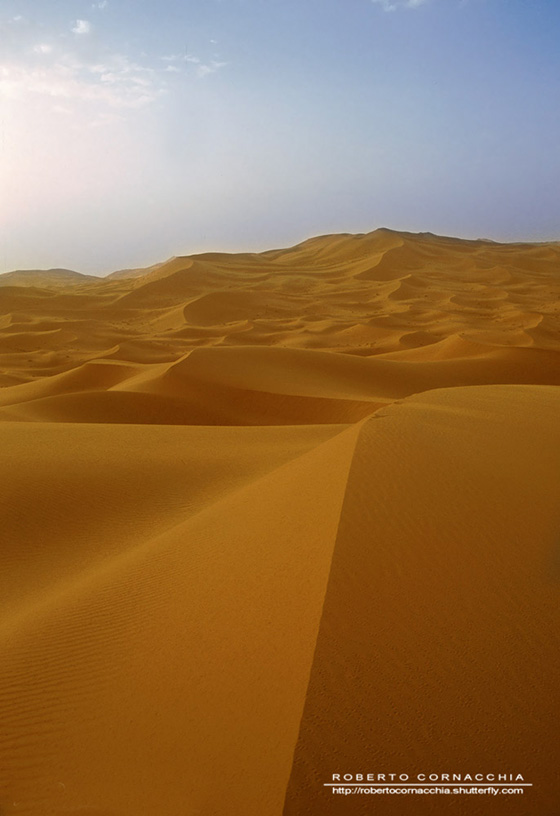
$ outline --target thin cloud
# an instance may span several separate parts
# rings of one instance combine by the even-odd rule
[[[135,59],[124,53],[110,52],[103,43],[86,36],[94,29],[88,20],[77,19],[69,25],[75,37],[70,38],[62,32],[54,33],[52,41],[40,37],[31,38],[33,32],[24,25],[17,37],[12,37],[9,48],[0,59],[0,97],[24,102],[32,107],[42,102],[54,112],[84,110],[92,121],[113,121],[116,114],[125,115],[156,103],[172,90],[176,83],[176,78],[183,74],[201,80],[222,70],[227,63],[216,57],[197,56],[185,50],[182,54],[170,52],[156,60],[143,53]]]
[[[88,20],[78,19],[75,24],[72,28],[72,32],[78,35],[83,35],[87,34],[91,32],[91,24]]]
[[[207,64],[201,64],[197,66],[196,72],[198,77],[202,78],[208,75],[215,73],[227,65],[227,62],[219,62],[214,60]]]
[[[417,8],[428,2],[428,0],[370,0],[373,4],[381,6],[385,12],[391,12],[396,11],[399,9],[408,9]]]
[[[33,46],[33,52],[37,54],[43,55],[47,55],[52,53],[53,49],[52,45],[43,43]]]
[[[96,2],[91,5],[92,9],[95,9],[102,10],[108,7],[108,0],[101,0],[100,2]]]
[[[103,43],[86,36],[92,28],[88,20],[77,19],[70,26],[77,36],[70,38],[62,31],[52,34],[52,38],[32,37],[36,27],[22,26],[17,36],[12,36],[0,59],[0,97],[27,102],[31,108],[43,100],[51,110],[58,104],[77,109],[80,105],[87,105],[92,118],[104,111],[143,109],[167,93],[169,75],[151,66],[148,57],[134,59],[123,53],[109,51]]]
[[[197,64],[201,64],[201,59],[194,55],[187,53],[183,54],[173,54],[167,55],[160,57],[161,60],[169,63],[180,62],[184,62]]]
[[[192,54],[186,53],[182,55],[176,54],[165,55],[159,58],[168,64],[165,69],[166,72],[179,72],[179,68],[175,64],[180,63],[189,64],[193,66],[197,77],[202,78],[217,72],[227,65],[228,63],[224,61],[213,60],[205,62],[199,57]]]
[[[41,67],[12,63],[0,65],[0,96],[15,99],[25,99],[35,95],[52,99],[53,103],[63,100],[95,104],[99,107],[113,109],[138,109],[149,105],[165,93],[167,89],[154,70],[140,65],[119,54],[114,55],[102,63],[91,63],[68,54],[54,58],[49,54],[45,54],[46,62],[42,62]]]

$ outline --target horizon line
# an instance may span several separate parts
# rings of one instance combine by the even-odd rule
[[[222,249],[198,251],[174,254],[167,257],[163,260],[142,266],[125,266],[102,273],[85,273],[72,268],[63,266],[41,267],[30,267],[10,269],[0,272],[0,277],[17,273],[33,273],[66,272],[86,278],[103,279],[118,273],[145,270],[149,270],[179,258],[194,258],[209,255],[258,255],[275,252],[291,250],[311,241],[332,237],[344,237],[355,238],[366,237],[377,232],[386,232],[402,235],[418,237],[429,237],[466,243],[485,243],[502,246],[525,246],[529,245],[540,246],[560,243],[560,238],[554,238],[537,241],[524,239],[508,240],[502,240],[486,237],[479,237],[473,238],[437,233],[430,231],[414,231],[381,226],[366,232],[348,232],[348,231],[313,234],[293,244],[271,247],[267,249],[242,249],[232,250]]]

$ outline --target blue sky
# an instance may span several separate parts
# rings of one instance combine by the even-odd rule
[[[560,240],[560,4],[555,0],[180,0],[89,0],[0,0],[0,269],[64,266],[95,274],[154,263],[173,255],[209,250],[256,250],[289,245],[317,233],[370,231],[378,226],[500,240]]]

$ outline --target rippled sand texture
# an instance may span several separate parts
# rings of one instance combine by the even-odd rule
[[[94,280],[61,269],[0,277],[0,398],[2,542],[0,650],[0,813],[33,816],[297,816],[356,813],[557,816],[560,806],[556,755],[558,584],[560,573],[560,244],[499,244],[379,230],[367,235],[318,237],[293,248],[254,254],[204,254]],[[529,786],[523,796],[338,796],[324,786],[334,773],[481,773],[522,773]]]

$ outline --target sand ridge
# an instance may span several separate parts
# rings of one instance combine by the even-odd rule
[[[560,244],[502,244],[380,229],[365,235],[322,235],[290,248],[251,253],[181,256],[142,270],[124,270],[98,280],[65,270],[18,272],[0,277],[0,433],[4,455],[0,478],[3,557],[0,638],[0,814],[119,816],[246,816],[373,812],[371,796],[339,797],[323,786],[334,772],[521,772],[534,786],[519,797],[375,798],[376,813],[556,815],[555,714],[560,448]]]

